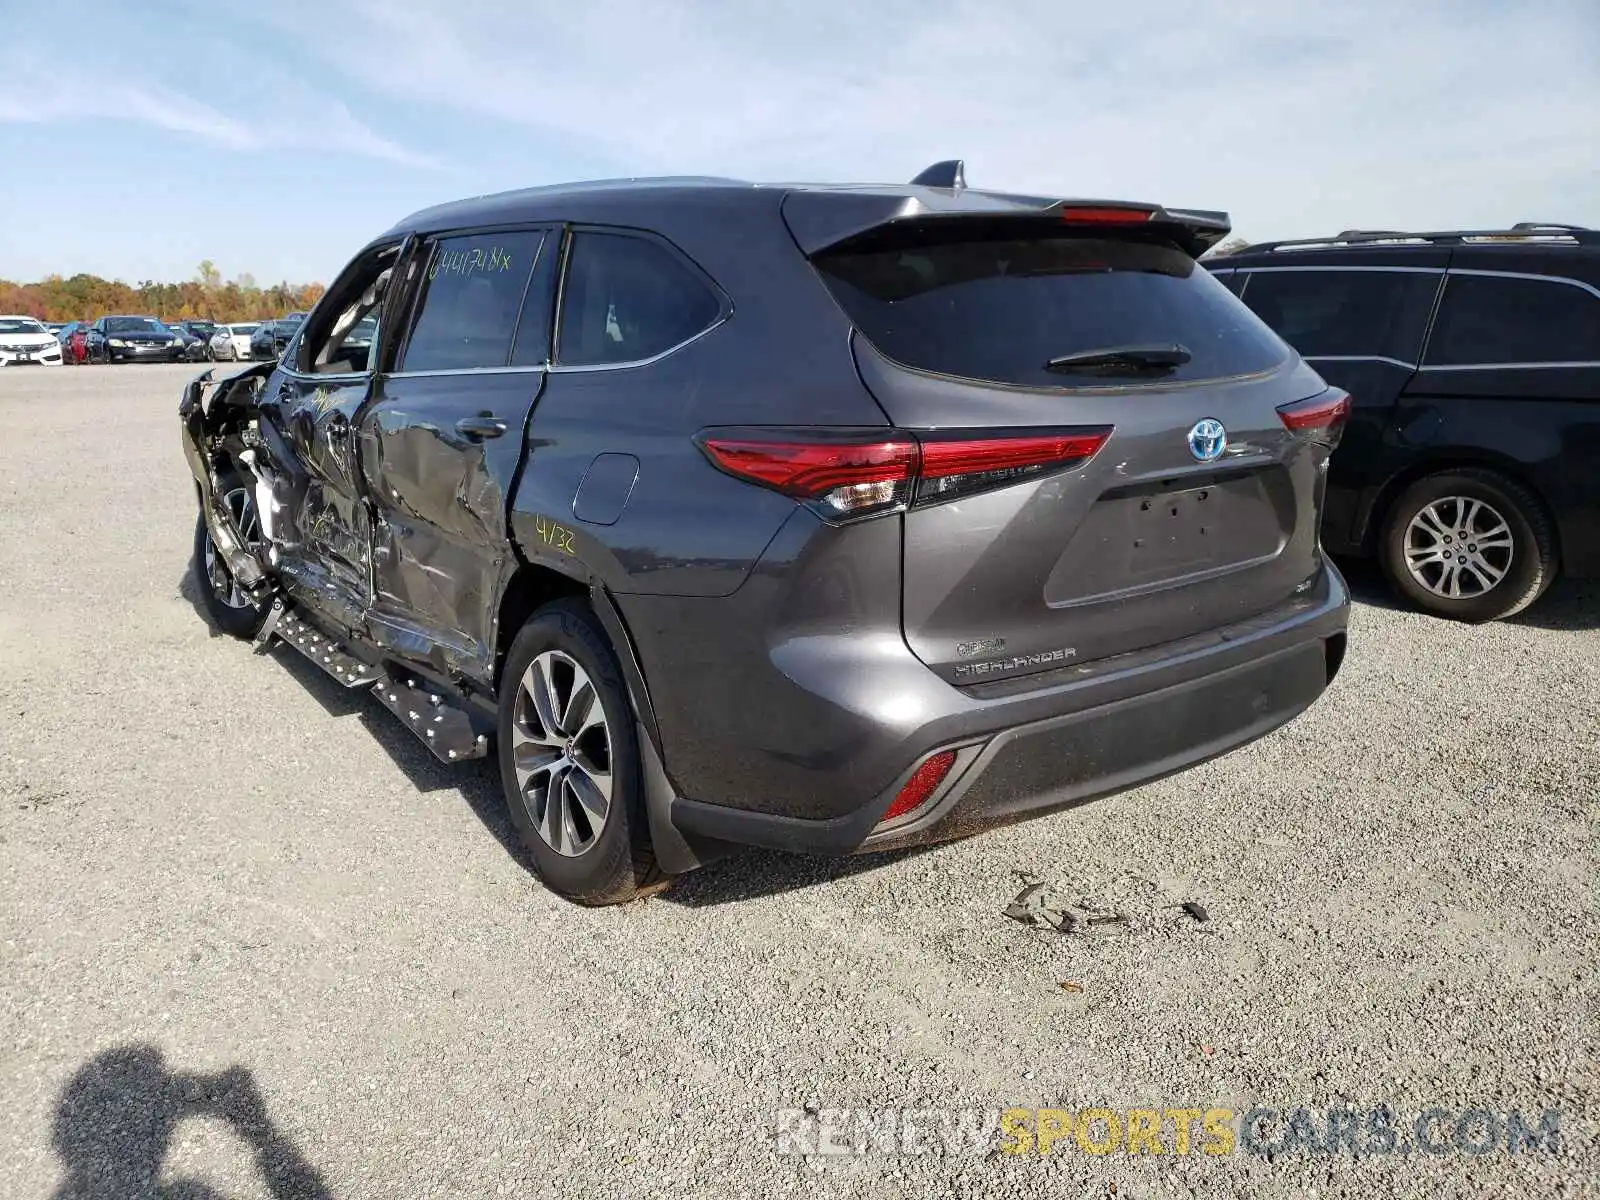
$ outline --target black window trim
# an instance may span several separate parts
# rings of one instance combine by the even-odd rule
[[[637,368],[654,364],[678,352],[716,330],[733,316],[734,306],[731,298],[710,274],[679,246],[655,231],[629,226],[582,223],[572,223],[565,227],[561,246],[560,273],[557,285],[548,371],[553,374],[611,371]],[[572,245],[577,235],[585,232],[627,236],[654,241],[663,246],[705,284],[719,302],[718,316],[699,332],[653,355],[642,359],[600,364],[561,364],[559,360],[565,292]]]
[[[1548,361],[1530,362],[1449,364],[1426,364],[1426,358],[1432,342],[1434,326],[1443,297],[1442,291],[1421,350],[1421,362],[1414,368],[1420,372],[1443,373],[1514,370],[1586,369],[1600,367],[1600,360]],[[1505,278],[1564,284],[1579,288],[1600,300],[1600,288],[1581,280],[1559,275],[1474,268],[1457,268],[1451,267],[1447,275]]]
[[[529,290],[539,273],[539,265],[554,239],[563,238],[563,225],[560,221],[540,220],[434,230],[416,234],[417,246],[431,249],[443,240],[493,233],[543,233],[539,254],[530,268],[507,352],[508,359],[514,352],[521,331],[521,315],[526,306]],[[548,363],[516,365],[507,365],[411,370],[391,370],[383,372],[386,379],[428,378],[467,375],[487,375],[544,374],[551,368]],[[417,280],[404,300],[402,328],[395,338],[396,362],[402,362],[419,313],[418,304],[422,296],[422,279],[420,271]],[[559,305],[559,287],[555,301]]]

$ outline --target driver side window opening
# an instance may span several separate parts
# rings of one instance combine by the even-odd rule
[[[379,250],[362,261],[338,283],[330,303],[320,305],[315,325],[306,330],[300,361],[311,374],[357,374],[369,372],[374,366],[384,304],[393,271],[398,261],[400,246],[394,245]]]

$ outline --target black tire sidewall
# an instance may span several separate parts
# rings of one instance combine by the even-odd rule
[[[1381,547],[1382,564],[1392,587],[1415,607],[1433,614],[1470,623],[1491,621],[1519,611],[1538,595],[1550,576],[1548,553],[1532,523],[1540,517],[1527,513],[1525,500],[1499,483],[1490,472],[1443,472],[1420,479],[1405,489],[1391,507]],[[1462,496],[1487,502],[1504,517],[1513,535],[1513,556],[1509,572],[1498,584],[1482,595],[1460,599],[1437,596],[1411,577],[1405,558],[1405,541],[1408,524],[1427,504],[1447,496]]]
[[[255,638],[267,616],[265,607],[234,608],[226,604],[216,593],[205,567],[205,552],[210,543],[210,536],[202,513],[197,515],[192,561],[192,576],[202,603],[211,622],[223,633],[245,640]],[[219,476],[219,484],[223,495],[245,484],[244,480],[233,473]]]
[[[551,891],[575,902],[592,906],[631,898],[636,892],[635,845],[646,838],[637,736],[631,704],[615,656],[598,624],[581,601],[558,601],[537,611],[518,633],[507,656],[500,684],[497,751],[507,807],[539,877]],[[576,857],[564,856],[545,843],[539,834],[517,782],[512,756],[512,728],[517,693],[523,673],[537,655],[553,648],[578,661],[594,685],[608,724],[611,741],[613,790],[606,822],[592,846]]]

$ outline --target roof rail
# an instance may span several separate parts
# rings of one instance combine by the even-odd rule
[[[964,161],[957,159],[938,162],[925,169],[910,181],[912,185],[953,189],[958,190],[965,188],[964,169]]]
[[[1269,251],[1393,243],[1424,243],[1438,245],[1453,245],[1492,241],[1556,241],[1600,246],[1600,231],[1582,226],[1540,222],[1520,222],[1508,229],[1493,229],[1413,232],[1385,230],[1347,230],[1330,237],[1291,239],[1253,244],[1244,252]]]

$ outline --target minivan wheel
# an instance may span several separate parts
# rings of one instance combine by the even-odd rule
[[[585,905],[619,904],[663,889],[670,881],[656,865],[643,806],[640,762],[632,710],[614,653],[591,612],[579,601],[561,600],[541,608],[524,624],[508,653],[500,685],[498,745],[502,782],[510,813],[541,880],[558,895]]]
[[[192,571],[196,587],[208,616],[221,631],[235,637],[248,640],[256,637],[266,617],[265,608],[251,602],[229,572],[211,539],[203,515],[197,515]],[[248,546],[258,545],[261,535],[252,489],[238,475],[223,475],[219,481],[222,498],[233,518],[236,528]]]
[[[1554,532],[1537,497],[1520,484],[1488,469],[1462,468],[1425,477],[1408,486],[1391,507],[1384,529],[1380,558],[1392,586],[1416,607],[1438,615],[1468,622],[1482,622],[1509,617],[1527,608],[1545,591],[1557,572]]]

